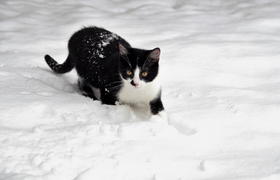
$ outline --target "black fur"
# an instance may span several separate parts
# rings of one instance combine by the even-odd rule
[[[161,99],[161,92],[160,95],[152,101],[150,102],[151,112],[154,114],[158,114],[159,112],[164,110],[164,109]]]

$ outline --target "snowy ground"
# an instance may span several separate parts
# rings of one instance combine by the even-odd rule
[[[280,0],[203,0],[197,1],[185,0],[133,0],[74,1],[52,0],[47,1],[33,0],[1,0],[0,5],[0,168],[0,180],[184,180],[238,180],[280,180],[280,12]],[[160,63],[163,92],[163,100],[169,119],[169,125],[159,123],[160,119],[151,116],[142,107],[116,106],[106,106],[81,95],[77,88],[77,76],[75,71],[64,75],[56,75],[45,64],[43,56],[48,53],[60,62],[64,61],[67,55],[67,42],[70,36],[84,25],[97,25],[119,34],[135,47],[150,49],[160,47],[162,51]]]

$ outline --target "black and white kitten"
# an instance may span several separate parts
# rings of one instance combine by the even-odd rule
[[[73,34],[68,43],[69,54],[66,60],[63,64],[58,64],[53,58],[48,55],[44,56],[49,67],[57,73],[65,73],[70,71],[75,67],[79,77],[78,83],[80,89],[84,95],[99,100],[104,104],[114,105],[118,102],[127,104],[144,103],[149,104],[152,114],[157,114],[167,121],[167,117],[161,100],[161,87],[158,78],[158,74],[159,66],[158,62],[160,57],[160,49],[156,48],[152,50],[145,50],[132,48],[129,43],[119,36],[102,28],[94,27],[86,27]]]

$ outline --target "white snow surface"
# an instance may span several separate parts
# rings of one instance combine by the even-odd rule
[[[198,180],[280,180],[280,0],[201,0],[197,1],[185,0],[94,0],[90,1],[58,0],[1,0],[0,5],[0,174],[0,180]],[[162,98],[170,124],[161,123],[161,117],[151,115],[145,107],[124,105],[108,106],[82,96],[77,87],[77,76],[75,71],[62,75],[58,75],[51,71],[44,60],[44,55],[49,54],[61,64],[67,57],[67,42],[71,35],[82,27],[95,25],[103,27],[123,37],[134,47],[148,49],[161,47],[160,72],[162,88]]]

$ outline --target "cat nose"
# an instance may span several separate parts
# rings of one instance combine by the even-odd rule
[[[139,83],[135,83],[133,79],[131,82],[131,86],[132,85],[136,87],[140,84]]]

